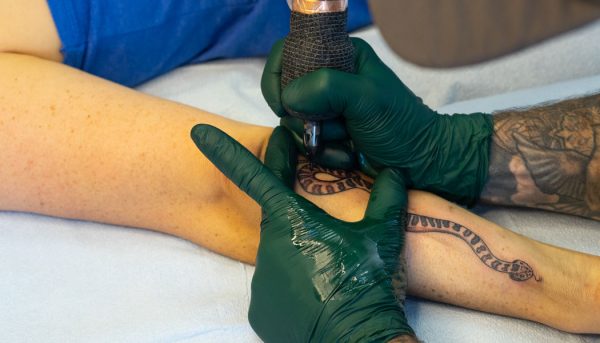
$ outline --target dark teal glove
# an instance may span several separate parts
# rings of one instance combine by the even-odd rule
[[[352,141],[355,149],[366,157],[366,162],[379,170],[385,166],[405,169],[413,187],[434,192],[451,200],[470,205],[476,201],[485,183],[488,171],[489,140],[493,132],[493,123],[490,115],[479,113],[468,115],[456,114],[452,116],[438,114],[422,103],[378,57],[369,45],[362,40],[354,38],[356,75],[329,69],[322,69],[294,80],[282,92],[280,86],[282,43],[275,44],[264,71],[261,85],[263,94],[269,105],[277,115],[284,117],[289,112],[311,115],[338,113],[344,120],[337,120],[337,125],[344,126]],[[326,146],[333,141],[337,145],[344,139],[340,134],[344,129],[336,128],[331,135],[325,126],[322,131],[323,141]],[[296,120],[286,118],[282,123],[296,131],[301,127]],[[321,155],[319,160],[329,165],[336,165],[335,161],[329,161]],[[328,121],[326,126],[334,127],[335,123]]]
[[[295,173],[296,153],[292,138],[283,127],[275,129],[268,146],[265,166],[237,142],[216,128],[206,125],[196,125],[191,132],[192,139],[208,159],[239,187],[260,204],[263,210],[260,242],[252,285],[249,321],[256,333],[266,342],[385,342],[392,338],[413,332],[407,323],[404,313],[397,303],[392,291],[391,276],[398,270],[398,258],[404,243],[405,211],[407,196],[403,179],[396,171],[382,170],[375,184],[365,217],[361,222],[349,223],[332,218],[320,209],[292,191]]]

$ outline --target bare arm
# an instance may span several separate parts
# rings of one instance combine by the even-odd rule
[[[409,196],[407,238],[405,255],[408,269],[408,293],[428,299],[483,311],[536,321],[570,332],[599,332],[600,324],[598,313],[600,305],[600,257],[588,255],[544,244],[507,230],[435,195],[419,191],[410,191]],[[349,220],[360,220],[366,204],[366,198],[371,185],[369,179],[358,173],[333,170],[320,167],[311,170],[304,160],[299,165],[297,191],[328,211]]]
[[[253,261],[258,241],[259,209],[248,197],[228,182],[197,150],[189,136],[191,126],[202,122],[216,125],[237,139],[258,156],[272,129],[238,123],[191,107],[148,96],[57,63],[22,55],[0,53],[0,181],[0,209],[31,212],[61,217],[82,219],[150,229],[183,237],[210,249],[243,261]]]
[[[182,237],[220,253],[242,261],[253,262],[257,247],[260,209],[214,168],[193,145],[189,136],[190,127],[201,122],[210,123],[226,131],[259,156],[272,129],[241,124],[183,105],[147,96],[56,63],[19,55],[0,54],[0,156],[4,164],[0,171],[0,208],[146,228]],[[599,258],[545,245],[513,233],[431,194],[411,191],[409,209],[412,214],[407,238],[408,284],[409,293],[427,298],[485,311],[534,320],[572,332],[598,332],[598,319],[600,267]],[[360,220],[366,206],[370,181],[358,173],[322,170],[316,173],[306,168],[306,163],[299,163],[297,190],[333,215],[346,220]],[[329,191],[327,180],[335,182]]]
[[[55,61],[62,61],[62,55],[60,51],[61,46],[61,42],[46,0],[29,0],[25,1],[17,0],[0,0],[0,52],[8,52],[25,54]]]
[[[600,94],[580,98],[568,100],[528,109],[510,111],[497,114],[494,118],[495,130],[492,146],[488,180],[481,199],[487,203],[537,208],[577,215],[600,220]]]
[[[182,237],[215,251],[243,261],[252,262],[256,253],[260,215],[259,208],[219,173],[196,149],[189,138],[189,130],[195,124],[203,122],[218,126],[240,141],[256,155],[260,155],[271,129],[240,124],[196,109],[145,95],[55,63],[21,55],[0,53],[0,161],[0,209],[32,212],[63,217],[97,221],[150,229]],[[512,233],[428,193],[411,192],[409,209],[417,221],[409,227],[406,255],[408,262],[409,292],[422,297],[486,311],[534,320],[572,332],[598,332],[597,311],[600,301],[598,258],[542,244]],[[14,15],[4,19],[0,39],[0,51],[27,53],[60,61],[59,40],[44,2],[40,0],[41,11],[26,11],[37,18],[28,21],[47,24],[28,37]],[[358,174],[353,174],[345,190],[334,195],[317,196],[304,191],[299,181],[297,189],[332,214],[346,220],[360,219],[364,211],[369,183]],[[512,270],[515,260],[524,261],[533,275],[513,279],[500,261],[509,262],[508,270]],[[506,180],[515,180],[507,166],[510,159],[492,166],[504,166]],[[459,224],[459,231],[448,234],[444,222]],[[496,175],[492,173],[488,190],[490,194],[499,193],[502,187],[490,187]],[[24,2],[8,1],[0,5],[4,10],[6,5],[26,7]],[[479,253],[483,241],[492,258]],[[597,168],[589,168],[592,179],[598,180]],[[323,173],[320,177],[335,178],[336,174]],[[439,220],[442,227],[433,229]],[[472,244],[475,235],[481,239]]]

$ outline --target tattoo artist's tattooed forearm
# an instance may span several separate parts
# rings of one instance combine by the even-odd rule
[[[369,192],[372,187],[372,182],[361,176],[358,172],[325,168],[315,164],[311,164],[306,158],[300,157],[298,163],[297,178],[302,188],[308,193],[316,195],[322,195],[333,194],[353,189],[360,189]]]
[[[600,94],[591,96],[564,101],[531,109],[517,110],[500,113],[494,116],[495,132],[493,139],[488,182],[481,198],[492,203],[532,207],[600,219]]]
[[[407,219],[406,232],[422,233],[431,232],[449,234],[458,238],[465,242],[477,256],[484,265],[498,272],[505,273],[514,281],[526,281],[533,277],[537,282],[541,281],[541,277],[536,277],[533,270],[530,265],[521,260],[517,259],[511,262],[503,260],[495,256],[483,239],[473,231],[457,223],[451,221],[409,213]]]

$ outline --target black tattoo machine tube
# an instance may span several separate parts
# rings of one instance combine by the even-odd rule
[[[348,0],[288,0],[291,9],[290,32],[284,41],[281,82],[282,90],[293,80],[306,74],[322,68],[328,68],[340,70],[346,72],[354,72],[354,48],[347,33],[347,16]],[[304,146],[311,161],[319,149],[321,130],[320,121],[335,117],[336,113],[323,113],[316,116],[312,116],[296,112],[286,108],[289,114],[304,120]]]

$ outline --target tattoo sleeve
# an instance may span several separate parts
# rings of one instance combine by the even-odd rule
[[[488,181],[482,194],[482,200],[489,203],[537,208],[587,217],[600,220],[600,134],[600,93],[591,96],[563,101],[534,108],[514,110],[497,114],[494,118],[495,131],[491,151]]]

